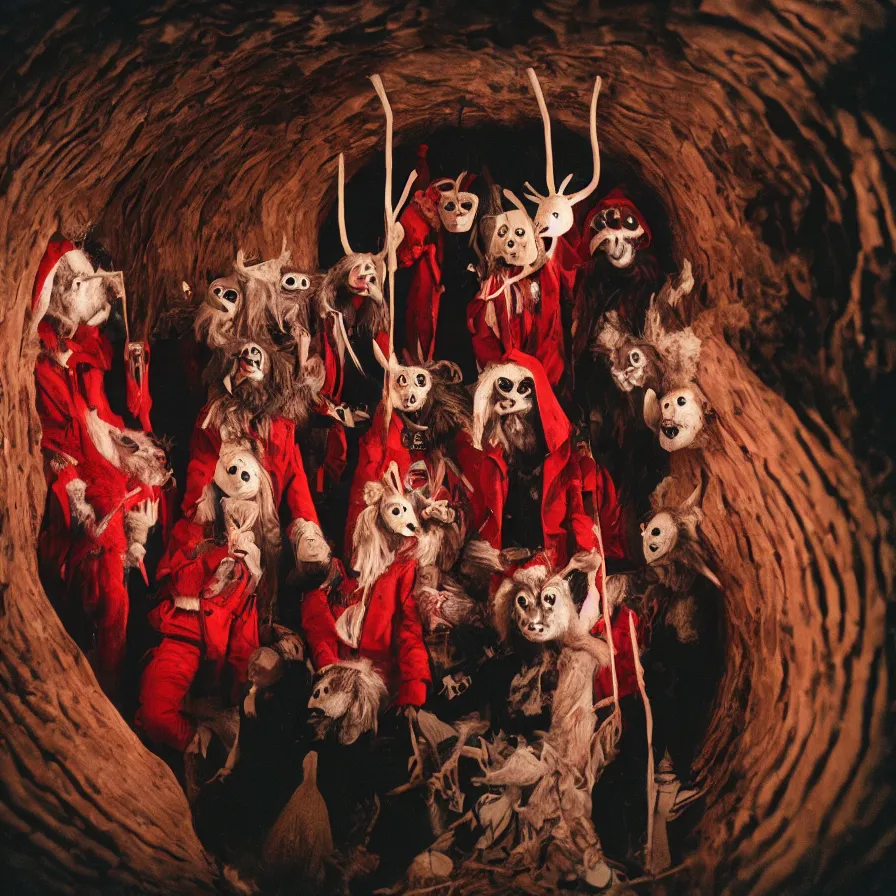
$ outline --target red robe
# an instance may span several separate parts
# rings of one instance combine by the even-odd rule
[[[541,519],[543,537],[542,546],[554,569],[562,568],[574,552],[598,548],[592,520],[585,511],[583,503],[581,472],[571,448],[572,429],[555,396],[542,366],[536,359],[517,351],[512,351],[502,359],[509,363],[515,363],[530,371],[534,380],[539,414],[547,446],[542,474]],[[504,510],[509,484],[507,463],[500,444],[483,445],[483,457],[478,478],[476,508],[480,534],[497,549],[502,549],[502,531]]]
[[[412,357],[416,359],[418,341],[422,350],[422,361],[431,360],[435,349],[436,333],[442,289],[442,267],[444,255],[444,238],[437,212],[438,191],[432,189],[414,199],[401,214],[400,220],[404,230],[404,237],[397,251],[399,268],[413,268],[413,276],[408,290],[405,328],[405,344]],[[427,216],[422,203],[428,204],[432,213]]]
[[[638,616],[629,608],[624,606],[619,608],[611,619],[611,629],[615,654],[615,663],[619,698],[639,693],[639,689],[629,626],[629,617],[634,619],[636,635],[640,644],[642,634],[640,630]],[[613,696],[612,669],[608,666],[599,671],[594,677],[594,698],[596,702]],[[595,635],[603,635],[605,628],[604,620],[600,619],[591,632]]]
[[[302,604],[302,626],[316,669],[355,656],[370,659],[383,677],[391,694],[396,697],[397,705],[422,706],[426,699],[427,687],[431,680],[428,655],[424,641],[422,626],[413,592],[417,566],[413,559],[399,555],[389,568],[372,585],[358,649],[354,651],[338,638],[335,622],[348,606],[361,600],[361,591],[356,580],[344,577],[333,595],[325,587],[306,594]]]
[[[352,545],[355,524],[358,516],[364,508],[363,492],[365,483],[381,479],[390,463],[394,461],[398,467],[399,475],[403,483],[411,465],[421,460],[426,463],[429,474],[434,474],[431,452],[412,450],[403,444],[402,435],[406,427],[399,414],[393,412],[387,437],[383,440],[383,406],[379,405],[374,417],[373,424],[359,442],[359,456],[350,493],[344,541],[347,560],[351,562]],[[472,501],[471,487],[475,488],[482,454],[473,447],[468,432],[462,431],[454,438],[452,454],[448,457],[457,467],[453,470],[449,467],[446,471],[449,499],[452,504],[464,504]]]

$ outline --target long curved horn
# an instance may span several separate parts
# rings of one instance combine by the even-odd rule
[[[543,123],[546,158],[546,179],[548,191],[551,195],[556,193],[554,177],[551,127],[550,118],[540,85],[534,69],[530,67],[526,71],[537,100]]]
[[[343,251],[346,256],[354,254],[348,242],[345,219],[345,185],[344,154],[340,152],[338,160],[338,219],[339,233]]]
[[[596,76],[590,107],[590,140],[592,149],[593,169],[591,181],[584,188],[569,195],[569,204],[574,205],[590,196],[597,188],[600,177],[600,156],[596,122],[596,113],[598,97],[602,84],[601,76]]]

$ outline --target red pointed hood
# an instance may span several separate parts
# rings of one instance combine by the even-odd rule
[[[54,279],[59,263],[67,253],[76,251],[76,247],[72,241],[66,239],[58,233],[51,238],[39,266],[32,293],[32,300],[31,307],[32,313],[38,321],[43,317],[49,305]]]
[[[652,231],[644,216],[622,188],[617,187],[612,190],[597,203],[586,216],[579,244],[579,252],[582,259],[587,260],[590,256],[589,245],[592,237],[591,224],[595,217],[603,210],[613,207],[626,210],[635,218],[644,230],[645,234],[642,248],[649,246],[652,240]]]
[[[568,450],[572,434],[572,428],[555,395],[543,366],[537,358],[517,350],[513,350],[504,357],[504,362],[516,364],[528,370],[532,375],[534,382],[539,414],[545,436],[548,451],[552,454],[565,446]]]

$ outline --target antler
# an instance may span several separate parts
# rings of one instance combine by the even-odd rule
[[[344,160],[344,154],[340,153],[338,159],[338,221],[339,233],[343,251],[346,256],[354,254],[348,242],[345,219],[345,183]]]
[[[549,194],[556,194],[554,176],[551,125],[549,115],[541,87],[534,69],[530,67],[526,70],[537,101],[543,122],[546,159],[546,181]],[[534,193],[536,193],[527,182],[525,186]]]
[[[570,204],[574,205],[590,196],[597,188],[600,177],[600,156],[596,122],[596,113],[598,97],[602,84],[601,76],[596,76],[590,107],[590,139],[592,150],[593,171],[591,181],[584,188],[569,195]]]

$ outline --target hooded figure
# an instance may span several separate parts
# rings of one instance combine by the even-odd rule
[[[581,471],[573,447],[573,429],[555,396],[540,361],[519,351],[510,351],[501,364],[490,366],[480,377],[474,397],[474,446],[483,450],[476,491],[475,508],[481,536],[499,550],[516,546],[535,554],[544,551],[554,569],[563,567],[574,552],[595,550],[599,545],[592,518],[584,510]],[[513,435],[521,427],[510,418],[523,417],[523,436]],[[520,412],[509,409],[529,405],[529,410]]]

